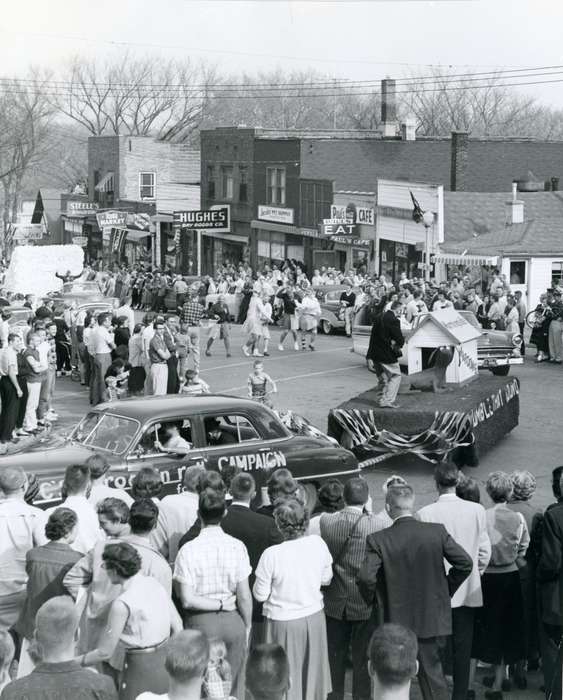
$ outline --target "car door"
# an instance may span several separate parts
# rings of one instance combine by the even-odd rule
[[[145,467],[152,467],[158,470],[164,485],[161,496],[181,492],[184,471],[190,466],[198,465],[207,466],[206,451],[203,446],[193,418],[186,416],[155,420],[145,426],[126,458],[126,466],[129,486],[136,473]],[[163,452],[157,447],[158,443],[165,443],[164,437],[166,425],[172,423],[181,426],[180,433],[192,446],[188,452]]]

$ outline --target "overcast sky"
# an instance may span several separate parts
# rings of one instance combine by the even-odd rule
[[[0,75],[22,75],[30,63],[58,68],[69,55],[80,53],[101,58],[127,50],[144,55],[148,52],[210,60],[228,73],[278,67],[297,68],[312,67],[331,76],[364,80],[403,76],[412,70],[424,71],[427,64],[438,64],[465,71],[559,65],[563,64],[561,29],[563,25],[563,2],[556,0],[411,1],[365,2],[238,2],[175,0],[6,0],[0,20]],[[549,85],[514,88],[532,93],[545,103],[563,109],[563,82]],[[537,80],[563,80],[563,68],[561,75],[541,76]]]

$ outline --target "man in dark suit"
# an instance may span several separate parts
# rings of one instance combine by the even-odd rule
[[[386,497],[386,509],[393,522],[391,527],[369,535],[366,542],[366,555],[357,580],[360,591],[366,602],[380,606],[385,622],[396,623],[412,630],[418,638],[419,684],[425,700],[449,700],[450,696],[441,665],[439,653],[440,639],[452,633],[451,608],[451,597],[472,571],[473,563],[471,557],[453,539],[442,524],[418,522],[414,517],[414,492],[410,484],[389,487]],[[444,559],[452,566],[446,576]]]
[[[378,375],[381,397],[378,404],[382,407],[397,408],[395,401],[400,387],[401,377],[401,372],[398,360],[401,355],[404,342],[399,320],[403,309],[401,302],[393,301],[389,310],[377,315],[373,323],[367,355],[368,367]]]
[[[536,573],[539,586],[540,610],[540,639],[542,664],[547,698],[562,698],[561,645],[563,638],[563,467],[557,467],[552,474],[552,484],[553,492],[558,501],[547,508],[538,532],[532,534],[533,540],[541,536],[541,552],[537,566]]]

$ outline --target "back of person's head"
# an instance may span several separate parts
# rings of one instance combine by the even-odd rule
[[[515,470],[510,475],[513,487],[512,501],[526,501],[530,500],[536,490],[537,484],[535,476],[531,472],[524,470]]]
[[[306,507],[300,501],[295,498],[279,499],[275,507],[273,514],[276,525],[285,540],[290,540],[297,539],[306,533],[309,523],[309,513]]]
[[[78,518],[74,510],[69,508],[59,507],[54,510],[49,516],[45,528],[45,535],[49,541],[56,541],[68,536],[78,523]]]
[[[382,490],[384,495],[386,495],[389,488],[394,485],[403,485],[407,483],[405,479],[398,475],[392,475],[386,479],[382,486]]]
[[[147,466],[142,468],[133,479],[131,483],[131,494],[135,500],[145,498],[150,498],[157,497],[160,493],[162,489],[162,483],[159,472],[155,468]]]
[[[456,495],[463,500],[480,503],[480,490],[478,482],[473,477],[462,476],[459,481],[456,487]]]
[[[68,466],[65,471],[65,475],[63,480],[62,491],[65,496],[71,496],[85,493],[90,482],[90,468],[85,464],[74,464]]]
[[[0,633],[0,679],[5,678],[8,670],[13,660],[15,653],[15,647],[13,639],[9,632],[3,629]]]
[[[398,689],[408,685],[417,672],[417,663],[418,645],[416,636],[412,631],[398,624],[383,624],[374,631],[368,649],[369,671],[375,682],[383,689]]]
[[[458,468],[455,464],[448,462],[442,462],[435,467],[434,472],[434,480],[438,489],[450,489],[456,487],[460,478],[460,473]]]
[[[207,638],[202,632],[192,629],[187,629],[172,636],[169,640],[166,648],[165,667],[172,683],[179,685],[202,681],[209,659],[209,644]]]
[[[89,457],[84,463],[89,467],[90,471],[90,475],[92,480],[96,480],[100,478],[108,472],[111,466],[109,462],[104,455],[100,454],[94,454]]]
[[[388,509],[398,513],[400,511],[405,513],[413,511],[415,498],[413,488],[408,484],[398,484],[388,488],[386,496],[386,505]]]
[[[57,596],[44,603],[37,612],[35,622],[35,639],[39,647],[39,652],[48,653],[56,649],[62,649],[73,645],[79,619],[73,598],[66,596]]]
[[[340,480],[336,478],[328,480],[322,484],[318,492],[318,501],[323,511],[328,513],[340,511],[344,507],[345,503],[343,496],[344,490],[344,486]]]
[[[212,489],[224,495],[227,490],[221,475],[219,473],[212,470],[205,470],[205,472],[201,474],[198,483],[197,490],[200,494],[207,489]]]
[[[210,488],[207,488],[200,493],[199,500],[199,505],[198,509],[200,518],[204,525],[214,525],[219,524],[224,515],[226,510],[225,494]]]
[[[350,478],[345,484],[344,487],[343,498],[347,506],[362,506],[366,504],[369,498],[369,488],[366,480],[360,477]]]
[[[552,489],[554,496],[558,499],[562,498],[563,494],[562,485],[563,487],[563,466],[559,466],[552,470]]]
[[[111,543],[106,545],[102,554],[102,560],[106,570],[112,571],[124,579],[128,579],[132,577],[141,570],[142,560],[136,548],[126,542]]]
[[[290,677],[289,664],[286,652],[281,645],[271,643],[256,645],[249,653],[246,666],[246,686],[254,700],[281,700],[285,698],[290,685]]]
[[[298,489],[298,484],[293,477],[290,471],[284,468],[281,468],[274,471],[267,482],[267,489],[269,498],[272,503],[281,498],[287,498],[294,497]]]
[[[159,509],[155,502],[149,498],[145,498],[134,501],[130,508],[129,519],[132,534],[142,535],[150,533],[156,526],[159,513]]]
[[[240,501],[248,501],[252,499],[256,491],[255,481],[251,474],[241,472],[232,479],[230,486],[230,492],[233,500]]]
[[[103,515],[111,522],[125,524],[129,522],[130,510],[127,504],[122,500],[117,498],[109,497],[100,501],[97,505],[96,510],[98,515]]]
[[[494,503],[500,503],[507,502],[512,495],[513,489],[512,481],[509,474],[503,471],[497,471],[489,474],[486,484],[486,490],[489,496]]]
[[[27,482],[26,476],[24,471],[21,467],[15,466],[8,466],[1,469],[0,472],[0,490],[5,496],[9,496],[21,492],[23,493],[23,489]]]
[[[183,485],[185,490],[191,493],[198,493],[198,486],[201,476],[207,471],[205,467],[201,465],[191,465],[185,471],[183,477]]]

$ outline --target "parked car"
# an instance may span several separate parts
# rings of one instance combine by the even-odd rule
[[[15,332],[21,335],[25,342],[25,337],[30,327],[29,322],[34,316],[33,311],[28,307],[16,305],[10,305],[2,308],[3,313],[10,313],[11,317],[8,319],[8,323],[10,332]]]
[[[128,489],[135,474],[145,466],[155,467],[161,474],[165,494],[181,491],[183,473],[188,466],[199,464],[216,471],[238,468],[255,476],[259,491],[273,469],[288,467],[299,481],[318,484],[327,478],[336,477],[345,480],[359,473],[358,463],[353,454],[316,429],[313,435],[300,435],[290,431],[275,412],[253,400],[221,395],[190,397],[169,396],[122,400],[98,405],[87,413],[66,438],[54,435],[22,451],[0,458],[0,468],[11,464],[21,466],[30,474],[35,474],[39,482],[39,495],[35,503],[45,508],[60,501],[62,480],[65,468],[70,464],[83,462],[94,453],[103,454],[111,463],[107,484]],[[159,443],[165,443],[164,428],[171,423],[179,425],[181,434],[194,447],[186,454],[164,453],[159,448]]]
[[[75,301],[79,302],[87,300],[94,301],[92,300],[104,299],[103,290],[97,281],[81,281],[75,280],[64,284],[60,290],[49,293],[46,297],[47,300],[63,303],[71,302]]]
[[[326,286],[320,286],[315,288],[315,294],[320,303],[321,313],[318,323],[319,330],[325,334],[329,334],[336,330],[345,330],[345,322],[343,308],[340,303],[340,296],[348,287],[344,285],[328,285]],[[360,289],[354,288],[354,294],[359,294]]]
[[[511,365],[521,365],[524,361],[520,351],[522,336],[508,331],[483,329],[472,311],[458,311],[460,315],[473,326],[481,331],[481,336],[477,339],[478,361],[479,369],[488,370],[498,376],[508,376]],[[362,307],[355,315],[353,325],[353,351],[365,357],[367,353],[371,331],[371,326],[365,322],[368,311],[367,307]],[[401,319],[402,331],[406,341],[399,362],[402,366],[407,367],[407,346],[409,337],[426,314],[423,314],[414,318],[412,325]]]

